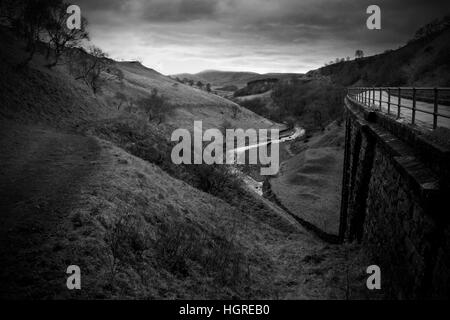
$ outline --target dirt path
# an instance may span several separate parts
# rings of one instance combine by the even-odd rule
[[[63,261],[59,261],[55,252],[59,248],[45,248],[52,237],[59,237],[61,223],[70,211],[71,205],[76,201],[80,186],[88,179],[92,179],[101,167],[101,151],[95,139],[71,134],[60,133],[36,127],[16,126],[2,123],[0,135],[0,145],[2,149],[0,156],[0,257],[1,261],[0,284],[0,298],[6,293],[17,292],[21,297],[28,284],[42,284],[42,290],[32,291],[44,293],[52,281],[64,274],[65,269]]]

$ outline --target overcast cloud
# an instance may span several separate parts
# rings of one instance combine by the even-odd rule
[[[81,6],[83,16],[88,17],[92,41],[110,54],[115,59],[142,60],[145,65],[166,74],[188,72],[193,73],[208,69],[266,72],[306,72],[338,57],[353,57],[356,49],[362,49],[367,55],[382,52],[387,49],[394,49],[406,43],[422,25],[450,13],[450,0],[386,0],[380,1],[352,0],[81,0],[76,3]],[[372,4],[380,5],[382,12],[382,31],[371,31],[366,28],[366,8]]]

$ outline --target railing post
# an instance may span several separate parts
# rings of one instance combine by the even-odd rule
[[[413,88],[413,98],[412,115],[412,122],[413,126],[415,124],[416,112],[416,92],[417,92],[416,88]]]
[[[367,92],[366,88],[363,88],[364,92],[363,93],[364,104],[367,104]]]
[[[433,123],[433,129],[435,129],[437,128],[438,120],[438,89],[436,88],[434,88],[434,106]]]
[[[382,92],[383,88],[380,88],[379,92],[380,94],[379,100],[380,106],[380,111],[382,111]]]
[[[373,96],[372,105],[375,105],[375,87],[372,87],[373,92]]]
[[[388,115],[390,115],[391,98],[391,88],[388,88]]]
[[[397,118],[400,118],[401,114],[401,88],[398,88],[398,108],[397,112],[398,110]]]

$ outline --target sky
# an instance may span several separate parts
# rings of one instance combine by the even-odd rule
[[[136,60],[164,74],[195,73],[205,70],[248,71],[261,73],[278,72],[295,72],[302,73],[315,69],[336,58],[354,57],[356,49],[362,49],[366,56],[397,48],[403,45],[412,38],[416,30],[425,24],[450,13],[450,0],[444,0],[249,0],[78,0],[76,4],[80,6],[82,15],[88,19],[91,41],[117,60]],[[381,10],[381,30],[368,30],[365,23],[369,16],[366,12],[368,5],[377,4]]]

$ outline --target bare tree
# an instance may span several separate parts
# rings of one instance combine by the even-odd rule
[[[89,36],[87,30],[87,20],[83,18],[81,20],[81,28],[68,29],[67,22],[70,16],[67,12],[67,5],[61,2],[57,5],[50,7],[49,20],[45,27],[48,34],[50,47],[52,48],[54,57],[53,62],[48,65],[49,68],[56,66],[61,56],[66,50],[77,46],[84,40],[88,40]],[[48,51],[47,58],[50,58],[50,51]]]
[[[238,114],[240,110],[238,106],[238,104],[237,106],[236,104],[232,106],[232,118],[235,119],[236,119]]]
[[[137,103],[138,107],[143,110],[148,117],[149,121],[157,120],[159,125],[164,122],[165,118],[169,113],[171,109],[168,103],[166,98],[158,93],[158,89],[153,88],[151,94],[149,97],[138,100]]]
[[[19,64],[19,67],[24,67],[31,61],[36,51],[37,44],[40,40],[45,26],[49,20],[49,14],[51,6],[54,5],[55,1],[49,0],[32,0],[28,1],[18,1],[14,2],[10,1],[5,1],[2,5],[2,15],[25,40],[26,44],[26,50],[28,53],[26,60]]]
[[[364,57],[364,52],[362,50],[358,49],[359,50],[356,50],[355,54],[355,58],[358,59],[360,59]]]
[[[323,125],[323,121],[322,114],[320,110],[315,110],[314,113],[314,119],[315,125],[321,128],[322,131],[324,129]]]
[[[70,61],[72,71],[75,75],[75,80],[83,80],[92,90],[95,95],[100,88],[102,83],[102,79],[101,76],[102,72],[106,71],[112,62],[107,58],[107,54],[103,52],[99,47],[91,46],[88,53],[86,53],[81,49],[78,53],[78,57],[73,57],[71,63]]]

